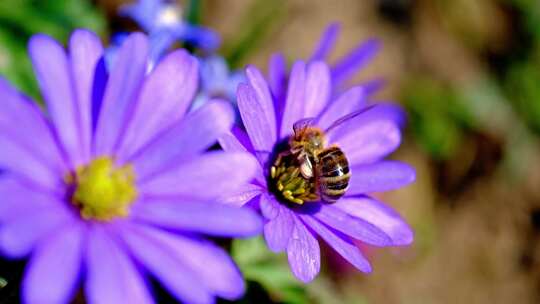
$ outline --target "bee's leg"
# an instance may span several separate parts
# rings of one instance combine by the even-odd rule
[[[274,163],[274,166],[278,167],[278,165],[279,167],[283,158],[288,156],[292,154],[291,153],[290,150],[285,150],[287,151],[283,151],[278,154],[276,159]]]
[[[282,159],[292,154],[291,153],[289,150],[285,150],[287,151],[280,152],[277,156],[277,157],[272,166],[270,169],[270,174],[272,178],[275,178],[281,171],[285,169],[284,166],[282,169],[281,167]]]

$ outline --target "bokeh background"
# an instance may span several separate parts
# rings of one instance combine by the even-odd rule
[[[290,61],[308,57],[328,23],[336,21],[341,22],[341,34],[331,58],[337,59],[363,40],[373,37],[382,40],[383,48],[375,60],[358,75],[357,81],[383,77],[388,85],[375,96],[380,100],[394,100],[406,108],[410,119],[403,145],[392,157],[412,164],[417,170],[417,180],[413,185],[379,196],[398,210],[411,224],[417,233],[415,243],[407,248],[379,249],[360,245],[373,263],[374,272],[368,276],[358,272],[323,247],[323,273],[310,285],[304,286],[294,279],[288,271],[285,257],[268,253],[261,239],[242,240],[227,244],[250,283],[247,295],[240,303],[540,303],[540,40],[540,0],[233,0],[193,0],[181,2],[185,17],[216,30],[222,37],[223,43],[219,51],[236,70],[250,63],[264,69],[271,52],[282,51]],[[107,42],[115,32],[137,30],[136,23],[118,15],[118,6],[128,1],[44,0],[0,0],[0,73],[39,101],[39,94],[26,52],[27,39],[34,33],[43,31],[65,42],[72,28],[83,27],[94,29]],[[17,302],[18,282],[24,262],[0,261],[0,304]]]

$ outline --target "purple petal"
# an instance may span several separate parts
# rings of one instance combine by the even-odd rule
[[[331,85],[330,72],[328,67],[324,62],[318,61],[309,64],[307,68],[307,76],[306,74],[304,109],[303,117],[317,117],[325,107],[329,101],[331,90]]]
[[[223,134],[219,139],[220,145],[224,151],[231,152],[250,152],[255,154],[249,138],[246,133],[237,126],[233,126],[231,131]],[[265,184],[266,180],[264,175],[263,170],[264,163],[259,160],[260,165],[256,169],[255,177],[261,184]]]
[[[99,38],[93,32],[86,30],[75,30],[71,36],[69,43],[69,58],[75,95],[77,103],[79,127],[80,127],[80,137],[82,158],[81,159],[84,163],[88,162],[90,158],[92,134],[92,99],[95,71],[99,61],[103,53],[103,47]]]
[[[329,104],[327,108],[321,114],[318,119],[318,124],[322,129],[326,129],[332,125],[336,121],[347,114],[352,113],[361,109],[364,105],[366,101],[366,93],[364,87],[360,86],[356,86],[348,90],[339,96],[339,98]]]
[[[269,135],[271,136],[270,140],[275,141],[277,137],[276,119],[275,114],[273,101],[268,84],[261,73],[256,67],[252,66],[248,66],[245,71],[247,80],[248,80],[250,86],[255,92],[256,99],[263,110],[262,115],[266,116],[264,120],[270,126],[271,126]]]
[[[141,264],[161,282],[165,288],[177,298],[188,303],[213,303],[213,298],[210,290],[196,273],[192,271],[182,257],[183,253],[169,243],[169,238],[164,238],[162,233],[158,233],[153,229],[143,227],[140,225],[125,225],[121,233],[121,236],[129,248],[131,253],[137,261]]]
[[[25,303],[68,303],[73,296],[81,267],[82,259],[82,244],[84,232],[79,225],[67,227],[52,235],[42,242],[34,252],[27,268],[22,285],[22,295]]]
[[[363,113],[345,121],[335,128],[328,132],[329,142],[338,145],[345,153],[351,165],[364,164],[373,162],[382,158],[394,151],[399,145],[401,141],[401,132],[399,124],[393,117],[394,107],[388,107],[380,105],[370,109]]]
[[[198,76],[198,61],[184,50],[178,50],[165,57],[147,78],[141,90],[133,117],[126,130],[117,154],[121,162],[126,156],[130,156],[157,135],[168,129],[181,119],[190,105],[197,88]]]
[[[334,47],[336,39],[339,34],[340,28],[340,23],[332,23],[328,25],[319,42],[317,47],[311,57],[309,61],[325,60]]]
[[[59,176],[65,172],[66,165],[47,122],[36,104],[18,92],[0,78],[0,105],[2,109],[0,113],[0,155],[0,168],[15,172],[50,189],[56,189],[60,183]],[[20,128],[22,123],[24,127]]]
[[[265,190],[261,186],[253,184],[246,184],[237,190],[218,199],[219,202],[228,205],[239,207],[243,206],[245,204],[255,197],[261,194]]]
[[[280,203],[272,196],[268,194],[264,193],[261,196],[260,203],[259,203],[262,215],[266,218],[266,219],[271,220],[278,216],[280,211],[281,207]]]
[[[264,234],[266,242],[270,250],[276,252],[280,252],[286,249],[295,226],[294,214],[287,208],[283,206],[280,206],[278,215],[265,224],[264,229]]]
[[[276,112],[276,126],[280,126],[284,108],[284,102],[285,92],[287,77],[287,67],[285,58],[282,53],[276,53],[271,56],[269,62],[268,73],[269,85],[271,89],[272,94],[274,98],[274,108]]]
[[[284,138],[292,133],[294,123],[305,117],[303,116],[305,107],[306,74],[306,67],[305,63],[301,61],[297,61],[293,66],[291,71],[287,95],[285,107],[283,114],[282,122],[280,132],[281,138]]]
[[[242,295],[244,291],[244,283],[243,278],[231,259],[226,252],[214,244],[197,237],[187,237],[179,235],[173,235],[156,229],[140,227],[139,230],[144,230],[147,234],[160,241],[175,252],[182,261],[183,264],[196,274],[199,279],[199,283],[205,286],[215,294],[230,300],[236,299]]]
[[[15,258],[25,257],[43,238],[52,233],[73,224],[73,215],[68,213],[68,211],[62,208],[52,208],[48,206],[44,208],[35,208],[27,210],[27,212],[20,214],[10,220],[3,222],[0,228],[0,250],[4,255]]]
[[[363,220],[377,227],[385,232],[392,240],[392,245],[410,245],[413,241],[413,232],[409,225],[400,217],[398,213],[393,210],[382,203],[368,197],[360,197],[350,198],[346,197],[341,199],[332,206],[338,208],[352,216]]]
[[[143,148],[128,161],[134,163],[138,178],[141,180],[146,178],[177,163],[179,159],[185,159],[204,151],[212,145],[217,142],[218,137],[230,130],[234,120],[234,114],[229,102],[215,101],[206,104],[195,111],[190,113],[179,123],[167,131]]]
[[[239,84],[237,92],[237,101],[239,110],[244,124],[253,146],[255,150],[268,151],[270,152],[276,140],[276,132],[275,117],[273,123],[267,120],[272,114],[265,114],[266,105],[262,103],[267,101],[257,99],[256,91],[251,86],[244,84]]]
[[[61,180],[58,174],[54,173],[51,169],[47,167],[45,163],[39,161],[28,148],[22,146],[10,138],[6,137],[10,134],[0,133],[0,168],[22,176],[39,186],[56,192],[61,186]]]
[[[349,187],[347,191],[347,195],[363,194],[366,193],[393,190],[414,182],[415,178],[415,170],[410,165],[395,161],[382,161],[371,164],[363,165],[357,165],[351,168],[351,178],[349,182]]]
[[[244,185],[251,181],[257,168],[259,165],[257,161],[251,154],[245,153],[232,153],[218,151],[207,153],[197,157],[181,162],[175,166],[164,171],[152,178],[139,182],[139,189],[142,195],[157,196],[181,196],[202,199],[214,199],[234,192]]]
[[[361,252],[352,242],[349,238],[336,231],[326,227],[325,226],[309,216],[301,216],[302,220],[332,247],[338,253],[355,267],[361,271],[367,273],[373,271],[368,260],[363,256]]]
[[[320,210],[312,215],[312,216],[328,226],[345,234],[369,244],[377,246],[387,246],[392,244],[392,240],[387,234],[374,223],[366,221],[361,218],[357,218],[350,215],[340,209],[333,206],[321,205]]]
[[[182,39],[195,45],[203,49],[212,51],[218,48],[221,42],[220,37],[217,33],[210,29],[205,27],[188,24],[183,24],[184,29]]]
[[[65,203],[54,195],[46,192],[39,191],[29,188],[21,178],[8,174],[2,174],[0,178],[0,222],[9,221],[21,217],[21,215],[35,213],[36,210],[47,209],[65,209],[64,206]],[[66,210],[59,210],[60,214]]]
[[[362,43],[356,48],[338,62],[332,67],[332,80],[334,81],[334,85],[338,85],[340,83],[345,81],[352,76],[366,65],[376,55],[380,48],[380,42],[375,39],[371,39]]]
[[[148,44],[146,36],[140,33],[134,33],[129,36],[123,44],[115,61],[107,84],[103,101],[97,123],[95,137],[94,155],[98,156],[105,155],[112,155],[120,137],[124,131],[125,124],[129,119],[132,114],[134,105],[146,72],[148,55]]]
[[[216,203],[212,203],[174,199],[149,199],[133,206],[131,212],[132,218],[139,221],[170,229],[175,229],[198,232],[208,234],[220,236],[236,236],[241,237],[257,235],[262,229],[262,224],[259,218],[253,211],[248,208],[239,208]]]
[[[40,34],[32,37],[29,43],[29,51],[37,78],[44,98],[47,104],[48,111],[53,122],[56,131],[64,149],[73,165],[81,164],[83,155],[79,116],[79,111],[73,86],[69,62],[66,54],[62,46],[53,39],[45,35]]]
[[[289,264],[294,275],[300,280],[305,283],[312,281],[320,271],[320,250],[318,242],[311,232],[307,229],[301,221],[295,217],[295,225],[287,247],[287,252]]]
[[[252,147],[251,142],[247,134],[241,129],[238,126],[234,125],[230,132],[225,133],[219,138],[219,142],[224,151],[231,152],[247,152],[245,151],[253,152],[254,148]]]
[[[86,275],[85,288],[86,298],[90,304],[103,303],[153,303],[152,298],[147,288],[146,283],[141,274],[129,256],[117,241],[110,237],[110,232],[100,225],[94,225],[91,229],[88,240],[88,245],[86,249]]]

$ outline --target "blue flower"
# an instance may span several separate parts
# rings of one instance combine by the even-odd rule
[[[180,41],[190,43],[197,47],[207,51],[212,51],[219,47],[220,39],[217,33],[207,28],[190,24],[183,19],[182,12],[182,8],[177,4],[173,2],[161,0],[139,0],[134,3],[122,7],[120,13],[135,20],[143,30],[149,34],[151,47],[150,56],[153,62],[157,61],[170,46],[176,42]]]

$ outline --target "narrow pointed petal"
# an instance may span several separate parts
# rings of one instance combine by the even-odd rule
[[[131,155],[163,131],[168,129],[181,119],[190,105],[197,88],[198,78],[198,61],[184,50],[178,50],[165,57],[147,78],[141,90],[133,117],[129,123],[117,154],[121,162],[127,156]]]
[[[385,232],[392,240],[392,245],[408,245],[412,243],[414,236],[412,229],[398,213],[384,204],[368,197],[354,197],[349,198],[343,198],[333,205],[336,208],[338,208],[352,216],[363,220],[377,227]]]
[[[94,89],[94,83],[96,67],[103,54],[103,47],[98,36],[92,32],[87,30],[75,30],[70,38],[69,45],[69,58],[78,112],[78,119],[80,127],[80,131],[81,151],[82,155],[81,160],[85,163],[89,161],[91,151],[92,129],[92,96]]]
[[[329,101],[331,90],[331,86],[330,71],[328,67],[324,62],[316,61],[308,65],[306,79],[305,89],[304,112],[303,117],[317,117],[326,106]]]
[[[349,238],[339,232],[327,227],[316,220],[308,216],[302,216],[302,220],[333,248],[337,252],[350,263],[359,270],[366,273],[370,273],[372,269],[369,262],[362,254],[359,249],[355,246]]]
[[[139,225],[125,225],[125,229],[122,230],[121,236],[134,258],[159,280],[166,289],[179,300],[188,303],[213,303],[213,297],[209,288],[200,282],[200,277],[193,271],[189,267],[182,257],[182,253],[178,251],[178,248],[171,246],[161,235]]]
[[[79,276],[79,272],[82,264],[83,241],[84,233],[83,228],[77,225],[75,226],[67,227],[52,235],[43,241],[34,252],[27,267],[22,286],[22,295],[25,303],[68,303],[72,299]]]
[[[380,228],[374,223],[366,221],[360,218],[354,217],[333,206],[322,205],[319,212],[313,214],[312,216],[328,226],[354,238],[375,246],[387,246],[392,244],[392,239],[388,236],[384,230]]]
[[[66,164],[59,149],[48,123],[35,103],[17,91],[1,78],[0,81],[0,105],[2,109],[0,113],[0,155],[0,168],[17,173],[45,187],[54,189],[58,187],[60,182],[58,177],[66,171]],[[20,128],[21,124],[24,124],[24,128]]]
[[[230,130],[234,120],[234,113],[229,103],[222,101],[214,101],[206,104],[194,112],[190,113],[179,123],[138,151],[129,161],[134,164],[138,179],[142,180],[160,171],[175,165],[179,159],[187,159],[212,146],[220,136]]]
[[[349,183],[349,187],[347,191],[347,195],[363,194],[371,192],[376,192],[393,190],[405,186],[415,181],[415,170],[410,165],[395,161],[381,161],[372,164],[362,165],[357,165],[351,168],[352,175]]]
[[[264,189],[261,186],[253,184],[246,184],[237,190],[231,193],[224,195],[218,199],[218,202],[228,205],[240,207],[248,202],[255,197],[263,193]]]
[[[111,238],[109,231],[99,225],[93,225],[90,230],[86,252],[86,274],[85,288],[86,298],[90,304],[107,303],[153,303],[153,300],[147,288],[142,275],[133,262],[125,250],[115,239]]]
[[[219,139],[219,143],[223,150],[227,152],[250,152],[258,156],[258,153],[255,152],[252,146],[249,138],[247,134],[237,126],[233,126],[230,132],[224,133]],[[262,158],[258,158],[260,165],[257,167],[256,172],[254,177],[259,183],[263,185],[267,182],[263,172],[263,167],[265,164]]]
[[[229,132],[225,133],[219,138],[219,142],[224,151],[231,152],[247,152],[245,151],[253,152],[254,149],[247,133],[235,125]]]
[[[287,81],[287,66],[285,58],[282,53],[276,53],[271,56],[269,63],[268,74],[269,84],[274,100],[274,107],[276,114],[276,125],[280,127],[284,108],[285,97]]]
[[[329,104],[327,108],[322,112],[318,119],[318,126],[324,130],[331,126],[335,121],[348,114],[359,110],[365,105],[366,99],[366,95],[364,87],[360,86],[356,86],[348,90],[339,96],[336,100]]]
[[[123,44],[115,61],[109,78],[100,112],[97,122],[94,146],[94,155],[98,156],[105,155],[109,155],[113,153],[120,137],[124,131],[125,124],[129,119],[132,114],[134,105],[136,100],[147,69],[148,51],[148,44],[146,36],[140,33],[136,33],[130,35]]]
[[[262,214],[266,219],[271,220],[278,216],[280,212],[281,206],[279,202],[272,196],[264,192],[261,196],[260,202],[259,204],[261,211]]]
[[[293,132],[293,125],[299,120],[306,117],[303,116],[305,107],[304,108],[304,103],[306,83],[306,67],[305,63],[301,61],[297,61],[293,66],[291,71],[288,88],[287,97],[280,130],[280,138],[283,138],[289,135]]]
[[[140,227],[145,233],[162,242],[167,247],[173,250],[182,261],[183,264],[199,277],[199,284],[206,286],[212,293],[220,296],[226,299],[232,300],[236,299],[242,295],[245,288],[243,279],[239,271],[231,259],[226,252],[214,244],[197,237],[192,237],[177,235],[172,235],[161,230],[148,227]]]
[[[328,25],[310,59],[310,61],[325,60],[334,47],[335,46],[335,42],[340,31],[340,23],[332,23]]]
[[[338,85],[341,83],[346,81],[365,66],[378,52],[381,46],[379,41],[375,39],[371,39],[362,43],[356,48],[334,65],[332,69],[332,80],[334,81],[334,85]]]
[[[36,212],[36,210],[46,210],[59,209],[59,213],[65,212],[65,203],[62,199],[60,193],[57,197],[49,192],[39,191],[29,188],[27,182],[19,177],[8,173],[5,173],[0,176],[0,222],[7,222],[17,218],[24,214],[31,214]]]
[[[267,151],[271,151],[272,147],[276,140],[276,127],[275,122],[268,121],[269,114],[265,113],[266,106],[257,98],[256,91],[251,86],[244,84],[238,85],[237,98],[238,107],[244,124],[253,146],[255,150]]]
[[[274,109],[274,105],[270,89],[266,81],[260,71],[256,67],[252,66],[248,66],[245,73],[250,86],[255,91],[255,95],[259,105],[262,107],[263,111],[262,113],[265,117],[264,121],[272,128],[269,129],[271,138],[269,139],[275,141],[277,137],[276,118]]]
[[[401,141],[401,136],[400,121],[396,119],[398,108],[393,106],[381,105],[377,105],[374,107],[366,110],[361,114],[353,117],[345,121],[327,133],[329,138],[329,142],[338,145],[346,154],[351,166],[359,164],[366,164],[383,158],[395,150],[399,145]]]
[[[295,218],[295,224],[287,249],[287,253],[289,264],[294,275],[300,280],[305,283],[312,281],[320,271],[320,250],[318,242],[311,232],[306,227],[300,220]]]
[[[295,225],[294,215],[291,211],[284,207],[280,206],[279,214],[274,218],[264,225],[264,236],[269,249],[275,252],[280,252],[286,250],[290,238],[293,232]]]
[[[81,133],[79,117],[79,111],[73,86],[68,58],[62,46],[52,38],[41,34],[32,37],[29,43],[29,52],[43,96],[46,102],[48,111],[53,122],[55,131],[56,131],[64,149],[73,165],[81,164],[83,155],[82,150]]]
[[[138,187],[142,195],[153,196],[179,196],[202,199],[214,199],[235,191],[252,180],[257,168],[259,165],[257,161],[251,154],[245,153],[228,153],[220,151],[218,152],[212,152],[193,158],[188,161],[180,163],[174,167],[170,168],[150,179],[141,181]]]
[[[25,256],[30,253],[41,240],[48,235],[63,228],[73,224],[73,216],[67,210],[60,208],[36,208],[28,210],[28,213],[20,214],[16,217],[2,223],[0,227],[0,250],[6,256],[14,258],[20,258]]]
[[[219,236],[232,236],[243,237],[257,235],[262,229],[262,223],[258,216],[251,210],[247,208],[239,208],[216,203],[210,203],[193,201],[165,199],[148,199],[148,201],[141,202],[133,206],[131,212],[132,218],[138,221],[169,229],[176,229],[197,232]]]

